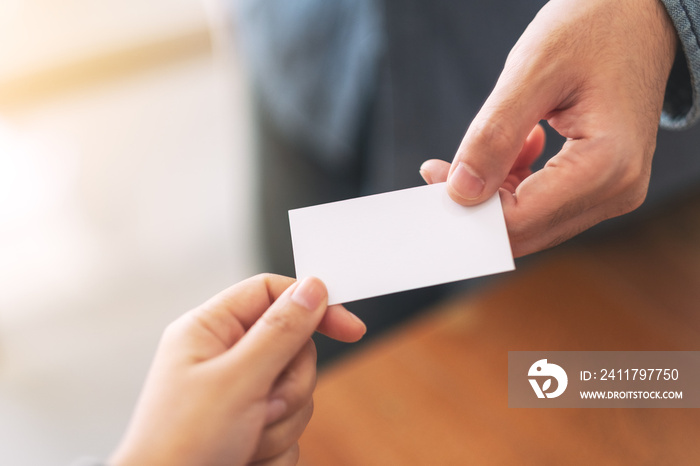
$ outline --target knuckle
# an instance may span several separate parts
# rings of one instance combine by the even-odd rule
[[[645,186],[644,188],[637,191],[631,200],[631,207],[630,211],[638,208],[642,205],[646,198],[647,192],[647,187]]]
[[[506,153],[512,151],[514,146],[512,134],[503,123],[505,116],[501,116],[499,111],[495,111],[487,118],[474,121],[470,128],[472,141],[477,147],[486,148],[492,153]]]
[[[633,159],[624,165],[620,171],[618,180],[620,203],[618,215],[626,214],[640,207],[646,198],[650,173],[649,166],[643,160]]]
[[[297,465],[300,458],[300,448],[298,443],[295,443],[290,449],[289,453],[286,458],[282,466],[293,466]]]
[[[262,315],[261,320],[263,324],[280,333],[286,333],[295,331],[296,327],[296,320],[290,313],[280,312],[267,312]]]
[[[187,327],[192,326],[192,322],[194,319],[192,310],[166,325],[161,337],[161,344],[168,344],[171,342],[175,342],[183,338],[183,334],[187,331]]]
[[[641,162],[637,160],[629,161],[622,168],[619,182],[622,189],[626,191],[637,190],[637,186],[645,179],[646,172],[645,165]]]
[[[284,420],[265,429],[260,439],[258,449],[252,459],[257,464],[286,464],[286,458],[290,456],[290,449],[299,440],[300,435],[295,435],[288,421]]]
[[[528,236],[528,230],[526,226],[518,224],[519,225],[508,225],[508,233],[511,244],[520,244],[525,242]]]
[[[300,429],[303,431],[311,420],[313,415],[314,409],[314,405],[313,398],[311,398],[308,403],[304,406],[299,414],[300,418],[299,421],[300,425]]]
[[[309,357],[313,362],[313,366],[315,367],[317,361],[318,353],[316,346],[313,340],[313,339],[310,338],[306,344],[304,349],[308,352]]]
[[[180,331],[181,324],[180,324],[179,320],[175,320],[167,325],[164,330],[161,337],[161,341],[168,341],[177,338],[177,335]]]
[[[283,395],[289,405],[296,408],[301,407],[309,403],[313,396],[317,381],[316,370],[311,370],[301,371],[297,370],[289,371],[284,374],[285,380],[285,384],[282,389]]]
[[[263,282],[264,283],[269,283],[274,281],[280,278],[280,276],[272,273],[266,272],[258,274],[253,278],[255,278]]]
[[[625,196],[624,201],[620,202],[620,207],[617,215],[622,215],[633,211],[640,207],[646,199],[647,189],[647,185],[641,185],[635,189]]]

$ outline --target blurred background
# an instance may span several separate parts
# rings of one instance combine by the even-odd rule
[[[468,124],[492,88],[510,47],[544,2],[466,2],[413,0],[209,0],[95,1],[3,0],[0,4],[0,465],[68,464],[80,456],[108,457],[124,430],[163,328],[174,318],[231,284],[262,270],[294,275],[285,212],[290,208],[422,184],[417,168],[426,157],[450,159]],[[691,410],[513,410],[507,408],[506,354],[513,350],[695,350],[700,339],[700,224],[697,220],[700,128],[680,133],[660,132],[647,204],[637,212],[548,252],[518,262],[518,271],[483,281],[468,281],[472,292],[462,295],[463,287],[434,287],[348,305],[368,322],[370,344],[334,364],[327,364],[346,347],[316,340],[324,365],[316,396],[316,413],[302,440],[301,465],[473,464],[571,464],[572,453],[585,464],[697,464],[700,450],[692,435],[700,423]],[[542,162],[557,151],[562,139],[548,129],[548,145]],[[401,327],[395,324],[426,308],[432,309]],[[384,338],[372,338],[390,327],[394,330]]]
[[[197,0],[93,1],[6,0],[0,3],[0,465],[66,464],[82,455],[106,456],[116,444],[126,424],[162,329],[174,318],[225,287],[257,271],[251,224],[251,155],[247,95],[231,41],[222,40],[222,14],[216,3]]]

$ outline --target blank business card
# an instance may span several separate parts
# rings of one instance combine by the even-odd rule
[[[329,304],[343,303],[403,291],[513,270],[514,263],[498,194],[478,206],[464,207],[450,199],[444,183],[440,183],[298,209],[289,211],[294,256],[297,278],[316,276],[325,282],[329,295]]]

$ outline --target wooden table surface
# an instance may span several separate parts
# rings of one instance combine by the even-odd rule
[[[700,201],[694,200],[595,242],[585,242],[562,246],[491,282],[485,289],[451,299],[325,370],[319,377],[314,416],[301,441],[301,465],[318,466],[518,464],[570,464],[673,465],[700,464],[700,409],[513,409],[507,407],[507,351],[550,350],[700,350]]]

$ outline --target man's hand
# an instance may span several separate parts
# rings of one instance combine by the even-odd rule
[[[109,463],[116,465],[242,465],[253,461],[257,465],[294,465],[298,458],[297,441],[310,419],[313,408],[312,395],[316,380],[316,351],[310,337],[317,328],[331,337],[344,341],[356,341],[364,335],[365,325],[341,306],[327,307],[327,290],[319,279],[308,278],[299,283],[290,278],[271,275],[260,275],[235,285],[175,321],[165,332],[127,434]]]
[[[646,194],[665,88],[677,47],[676,32],[662,4],[657,0],[551,0],[536,16],[511,51],[495,88],[468,129],[451,166],[442,161],[429,160],[420,169],[428,183],[446,181],[451,198],[463,205],[479,204],[494,194],[499,188],[514,255],[520,256],[553,246],[608,218],[635,210],[643,201]],[[529,167],[544,147],[544,133],[537,125],[543,119],[567,140],[559,153],[540,171],[531,174]]]

